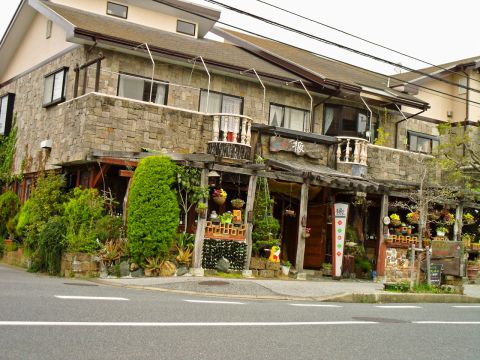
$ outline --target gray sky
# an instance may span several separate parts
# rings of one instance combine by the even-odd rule
[[[478,31],[478,18],[480,11],[480,0],[458,0],[454,2],[438,0],[404,0],[397,2],[382,0],[338,0],[332,1],[310,0],[265,0],[265,1],[311,18],[432,63],[439,64],[468,57],[480,55],[480,47],[475,35]],[[255,0],[218,0],[231,5],[329,40],[337,42],[413,68],[427,67],[428,65],[376,47],[331,30],[274,9]],[[393,74],[397,71],[391,66],[350,53],[254,20],[248,17],[219,8],[222,12],[221,21],[316,52],[337,59],[383,73]],[[3,34],[20,0],[2,0],[0,4],[0,33]],[[215,8],[217,7],[201,0],[190,0],[192,2]]]

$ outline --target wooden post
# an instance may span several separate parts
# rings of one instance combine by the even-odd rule
[[[300,209],[299,214],[298,235],[297,239],[298,239],[297,245],[296,260],[295,267],[298,273],[303,271],[304,260],[305,244],[304,230],[305,230],[307,220],[308,200],[309,184],[310,180],[306,178],[301,188]]]
[[[429,285],[431,285],[431,277],[430,260],[430,250],[429,246],[426,246],[426,250],[425,248],[426,254],[426,265],[427,283]]]
[[[388,215],[388,209],[389,199],[387,194],[383,194],[381,200],[380,210],[379,229],[378,249],[377,258],[377,276],[385,276],[385,259],[386,255],[385,238],[385,233],[389,228],[383,222],[383,218]]]
[[[246,205],[245,210],[245,217],[244,221],[246,228],[247,257],[247,260],[245,266],[245,270],[248,270],[249,268],[251,258],[252,246],[252,237],[253,223],[248,221],[249,220],[252,220],[250,215],[250,219],[249,218],[249,214],[253,211],[255,196],[257,180],[257,175],[251,175],[249,181],[247,197]]]
[[[458,203],[456,210],[454,227],[453,236],[453,241],[461,241],[462,230],[463,224],[463,205],[461,202],[459,205]]]
[[[194,250],[193,259],[193,265],[195,269],[202,268],[202,254],[204,239],[206,222],[206,218],[207,217],[203,218],[198,214],[197,221],[197,226],[196,230]],[[205,188],[208,184],[208,175],[209,171],[207,168],[203,168],[201,173],[201,177],[200,186]],[[208,213],[208,201],[205,201],[206,205],[206,213]]]

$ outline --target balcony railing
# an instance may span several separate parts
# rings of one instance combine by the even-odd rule
[[[207,153],[214,155],[227,158],[238,159],[249,159],[251,147],[250,147],[252,119],[243,115],[231,114],[213,114],[212,135],[212,141],[209,141]]]
[[[338,136],[339,142],[337,149],[337,162],[357,164],[367,166],[368,154],[368,146],[369,142],[365,139],[354,137],[343,137]]]

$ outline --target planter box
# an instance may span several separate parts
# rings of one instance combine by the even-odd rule
[[[266,266],[267,259],[263,258],[252,257],[250,261],[250,269],[259,270],[263,270],[267,267]]]

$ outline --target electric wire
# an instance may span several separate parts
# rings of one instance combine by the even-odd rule
[[[236,12],[240,14],[248,16],[260,21],[280,28],[326,44],[331,45],[350,52],[381,62],[407,70],[439,81],[475,92],[480,93],[480,90],[450,81],[431,74],[420,71],[381,57],[356,49],[347,46],[321,37],[308,33],[260,16],[214,0],[204,0],[204,1],[223,7],[228,10]]]
[[[395,53],[406,57],[415,60],[444,71],[461,76],[462,77],[467,78],[469,77],[464,74],[444,67],[440,65],[436,65],[434,64],[416,57],[394,49],[390,47],[380,44],[362,37],[332,26],[311,18],[305,16],[287,9],[281,7],[267,2],[262,0],[256,0],[256,1],[289,14],[296,16],[303,19],[322,26],[357,39]],[[480,80],[470,78],[471,81],[480,82]]]

